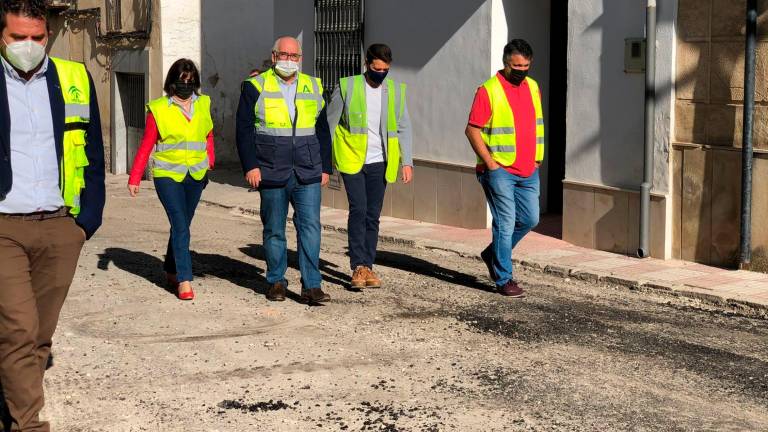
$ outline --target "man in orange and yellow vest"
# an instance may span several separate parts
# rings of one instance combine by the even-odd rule
[[[544,124],[541,94],[537,83],[528,74],[533,56],[533,50],[527,42],[521,39],[511,40],[504,48],[503,57],[504,68],[478,88],[466,130],[466,134],[477,157],[477,175],[485,193],[493,219],[492,230],[492,243],[480,254],[499,293],[511,297],[524,297],[524,291],[513,278],[512,251],[521,239],[537,225],[539,220],[539,167],[544,158]]]

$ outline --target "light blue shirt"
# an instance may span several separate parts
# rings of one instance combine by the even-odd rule
[[[190,106],[190,112],[185,111],[184,107],[179,103],[171,96],[168,97],[168,105],[169,107],[174,104],[178,106],[184,115],[190,120],[194,115],[194,105],[199,97],[196,93],[192,93],[191,100],[192,98],[192,103]]]
[[[291,117],[291,121],[295,124],[296,112],[295,101],[297,90],[298,76],[298,72],[296,78],[290,84],[285,81],[278,75],[277,76],[279,85],[285,101],[287,105],[289,113]]]
[[[27,213],[56,210],[64,205],[59,185],[59,171],[49,94],[45,75],[50,60],[46,57],[41,68],[27,81],[20,77],[16,70],[2,57],[2,63],[6,79],[10,119],[10,142],[12,177],[12,187],[5,200],[0,201],[0,213]]]

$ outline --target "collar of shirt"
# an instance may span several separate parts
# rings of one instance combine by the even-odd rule
[[[279,75],[280,74],[275,73],[279,85],[287,87],[296,86],[298,81],[298,71],[295,76],[293,81],[289,83]]]
[[[181,104],[176,101],[172,96],[168,96],[168,106],[170,106],[173,104],[175,104],[182,108]],[[193,92],[191,96],[192,100],[193,105],[197,100],[200,97],[195,93]]]
[[[2,62],[6,77],[18,81],[26,83],[28,81],[23,79],[18,73],[18,71],[2,56],[0,56]],[[36,80],[44,76],[47,71],[48,66],[49,62],[49,57],[46,55],[39,70],[35,73],[29,81]]]

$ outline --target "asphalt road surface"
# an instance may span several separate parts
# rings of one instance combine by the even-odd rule
[[[378,270],[386,286],[356,293],[345,288],[349,278],[346,237],[340,233],[323,232],[322,268],[326,290],[334,299],[324,307],[307,307],[296,302],[296,295],[281,303],[270,303],[263,297],[266,288],[260,221],[219,207],[200,205],[193,227],[196,301],[180,302],[164,287],[161,265],[169,225],[153,190],[143,189],[138,198],[130,199],[122,187],[111,186],[104,227],[86,247],[54,341],[55,364],[46,377],[47,404],[44,414],[56,431],[600,431],[612,430],[651,431],[768,431],[768,322],[697,307],[688,301],[520,271],[518,278],[529,293],[525,299],[507,299],[491,292],[482,262],[444,252],[381,243]],[[293,230],[289,229],[289,289],[298,294],[299,284]]]

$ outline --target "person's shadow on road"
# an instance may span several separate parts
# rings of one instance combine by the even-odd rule
[[[217,254],[205,254],[192,251],[193,274],[197,277],[210,276],[229,281],[231,283],[264,295],[268,285],[263,275],[264,270],[253,265],[228,257]],[[109,264],[113,263],[117,268],[143,278],[171,294],[176,296],[176,291],[166,283],[165,274],[163,270],[163,261],[159,258],[141,251],[133,251],[121,248],[107,248],[103,253],[99,254],[98,268],[105,271],[109,270]]]
[[[339,266],[321,258],[319,262],[320,271],[323,275],[323,280],[339,286],[346,289],[350,286],[351,280],[351,276],[339,270]],[[255,259],[261,260],[265,260],[265,251],[263,245],[253,244],[249,244],[248,246],[240,248],[241,252]],[[288,249],[287,253],[288,257],[288,265],[292,268],[299,270],[298,261],[298,254],[295,250]]]
[[[495,292],[495,288],[490,280],[482,279],[472,275],[444,267],[438,264],[418,258],[413,255],[409,255],[395,252],[378,250],[376,257],[376,265],[394,268],[406,272],[436,279],[453,284],[488,292]]]

